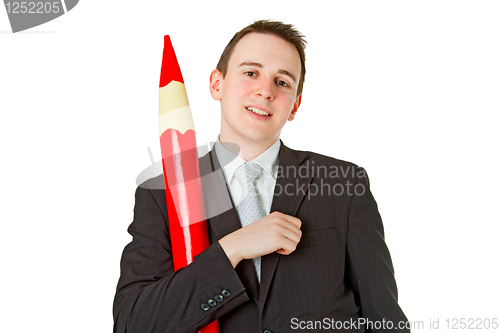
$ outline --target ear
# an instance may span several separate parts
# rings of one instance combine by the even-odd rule
[[[210,79],[210,92],[213,99],[217,100],[221,100],[221,88],[223,79],[222,74],[219,70],[215,69],[211,72]]]
[[[288,118],[288,121],[292,121],[294,119],[299,107],[301,103],[301,99],[302,95],[299,95],[296,99],[294,103],[293,108]]]

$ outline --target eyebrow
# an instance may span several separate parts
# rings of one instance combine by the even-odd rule
[[[265,67],[261,64],[256,62],[243,62],[237,67],[247,66],[251,66],[261,68]],[[288,71],[283,69],[279,69],[281,70],[278,70],[278,73],[289,76],[292,80],[296,82],[297,81],[294,75]]]

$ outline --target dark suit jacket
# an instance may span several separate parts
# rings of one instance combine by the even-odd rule
[[[208,219],[210,246],[195,258],[191,264],[175,272],[173,268],[166,203],[162,175],[150,180],[137,189],[133,221],[128,230],[134,240],[124,248],[121,264],[121,272],[113,307],[115,333],[152,332],[193,332],[218,318],[221,333],[257,333],[267,329],[274,333],[323,331],[333,321],[357,323],[359,317],[373,324],[352,326],[348,329],[336,329],[340,332],[410,331],[396,328],[400,321],[407,321],[397,302],[397,290],[391,258],[384,240],[383,225],[364,170],[351,163],[309,152],[292,150],[282,144],[279,153],[279,171],[271,211],[277,211],[297,217],[302,221],[302,237],[295,251],[289,255],[270,254],[262,257],[261,283],[259,287],[254,266],[251,260],[244,260],[234,269],[217,240],[241,227],[237,212],[231,204],[229,194],[214,151],[199,159],[202,176],[218,171],[217,181],[203,184],[206,204],[219,201],[218,208],[229,200],[229,210]],[[200,306],[223,291],[228,290],[231,294],[206,312]],[[388,321],[392,322],[394,329],[388,329]],[[376,330],[385,321],[385,329]]]

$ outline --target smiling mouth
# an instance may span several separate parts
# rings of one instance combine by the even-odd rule
[[[263,116],[271,116],[270,114],[266,112],[256,108],[250,107],[244,107],[248,110],[256,114]]]

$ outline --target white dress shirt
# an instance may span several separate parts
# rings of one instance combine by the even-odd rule
[[[259,201],[266,215],[270,213],[276,181],[279,163],[278,159],[278,155],[280,148],[280,140],[278,139],[274,144],[250,162],[258,164],[264,169],[260,175],[255,179],[255,185]],[[239,182],[234,176],[236,169],[246,162],[243,158],[234,154],[229,150],[220,142],[218,137],[215,146],[215,152],[223,171],[233,201],[236,206],[242,201],[242,188]]]

